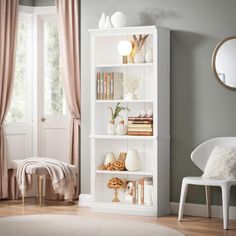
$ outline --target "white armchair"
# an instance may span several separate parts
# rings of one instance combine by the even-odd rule
[[[222,193],[223,218],[223,226],[225,230],[229,228],[228,222],[229,214],[229,210],[230,192],[231,186],[236,185],[236,180],[220,179],[222,180],[216,179],[207,179],[200,177],[184,177],[182,183],[180,201],[179,209],[178,220],[181,221],[183,216],[184,206],[186,196],[188,187],[188,185],[198,185],[205,186],[208,217],[211,217],[210,189],[210,186],[216,186],[221,187]],[[204,171],[207,161],[212,151],[215,146],[221,146],[225,147],[230,146],[236,146],[236,137],[217,137],[219,138],[214,138],[206,141],[199,145],[191,154],[191,158],[195,165],[199,167],[203,171]]]

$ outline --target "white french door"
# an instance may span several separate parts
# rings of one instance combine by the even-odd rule
[[[38,45],[39,52],[37,54],[38,61],[37,65],[38,71],[38,81],[36,91],[38,95],[37,97],[38,101],[36,103],[38,104],[37,115],[38,119],[37,121],[38,131],[36,135],[37,137],[37,150],[38,155],[48,157],[67,162],[69,161],[69,119],[65,101],[65,96],[63,88],[63,84],[61,74],[58,31],[56,20],[56,17],[51,15],[43,15],[37,17],[38,23],[38,33],[37,37],[39,38]]]
[[[17,52],[16,69],[12,101],[5,125],[5,141],[6,155],[8,160],[23,159],[32,156],[40,156],[52,158],[67,162],[69,161],[69,150],[68,146],[69,138],[69,119],[66,107],[60,68],[60,59],[59,50],[58,33],[55,14],[41,14],[20,14],[18,33]]]

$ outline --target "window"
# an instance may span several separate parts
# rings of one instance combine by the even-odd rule
[[[27,96],[27,85],[28,69],[29,53],[28,55],[29,35],[30,32],[29,27],[29,22],[28,22],[24,20],[19,20],[18,26],[18,30],[16,56],[15,74],[12,98],[10,107],[6,120],[8,122],[26,122],[27,104],[26,98]]]
[[[55,15],[40,16],[39,19],[40,24],[34,26],[36,30],[39,36],[37,41],[38,45],[35,45],[31,38],[35,36],[31,34],[32,30],[31,31],[32,18],[22,15],[19,20],[18,27],[15,74],[12,98],[6,121],[8,123],[23,122],[27,122],[32,113],[31,108],[34,109],[32,101],[37,97],[30,97],[31,89],[34,91],[35,86],[39,86],[37,90],[40,96],[36,98],[41,100],[38,103],[42,104],[44,115],[66,115],[66,105],[61,72],[59,46],[59,42],[58,29]],[[40,77],[31,76],[33,66],[36,66],[34,70],[40,71]],[[40,85],[36,84],[38,77],[40,81]],[[32,64],[35,59],[37,61],[37,65]],[[41,49],[37,52],[39,44]],[[40,90],[42,84],[42,91]],[[31,44],[31,43],[33,43],[33,48]]]
[[[43,26],[44,38],[44,47],[43,45],[44,51],[44,111],[46,115],[60,115],[66,113],[62,78],[61,76],[60,59],[59,46],[58,29],[57,25],[55,21],[45,21]]]

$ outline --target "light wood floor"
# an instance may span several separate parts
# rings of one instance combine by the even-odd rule
[[[165,217],[155,218],[157,217],[145,217],[120,215],[112,214],[98,213],[90,211],[90,209],[85,207],[80,207],[76,204],[72,205],[67,205],[62,201],[47,201],[43,207],[39,207],[36,199],[26,199],[25,207],[22,207],[21,201],[0,201],[0,217],[21,215],[34,214],[68,214],[86,216],[97,218],[112,219],[123,219],[127,221],[137,221],[144,222],[155,223],[173,228],[177,230],[181,231],[187,235],[196,236],[206,236],[210,235],[219,236],[223,235],[226,236],[236,236],[236,221],[230,221],[230,230],[226,231],[222,229],[222,219],[212,219],[193,217],[184,217],[184,221],[180,223],[177,220],[177,216],[173,215]]]

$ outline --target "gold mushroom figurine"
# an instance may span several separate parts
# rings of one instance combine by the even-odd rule
[[[111,189],[115,189],[115,195],[113,200],[111,201],[114,202],[120,202],[119,198],[118,197],[118,189],[123,189],[124,187],[124,181],[123,183],[122,179],[118,178],[114,178],[110,179],[107,185],[107,187]]]

